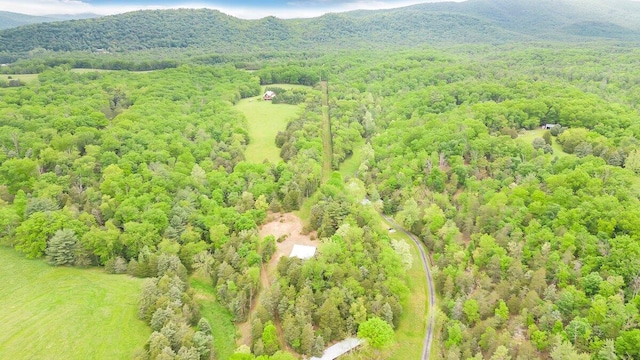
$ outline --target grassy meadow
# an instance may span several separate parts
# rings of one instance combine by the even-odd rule
[[[396,330],[396,345],[392,348],[389,359],[419,359],[422,354],[422,346],[425,333],[428,309],[427,291],[427,283],[418,250],[411,239],[402,232],[399,231],[389,234],[392,239],[399,239],[403,240],[409,244],[413,261],[412,267],[407,272],[410,294],[403,303],[403,311],[399,327]],[[389,223],[382,219],[383,226],[389,227]]]
[[[356,172],[362,163],[363,158],[363,154],[362,147],[365,144],[361,142],[362,143],[355,144],[352,155],[346,159],[340,166],[339,171],[343,178],[351,177],[355,176]]]
[[[236,108],[244,114],[248,122],[250,142],[246,150],[245,154],[247,161],[260,163],[266,160],[276,163],[280,161],[280,149],[275,146],[275,139],[278,132],[285,130],[288,122],[296,117],[299,111],[300,107],[296,105],[282,104],[273,104],[269,101],[263,101],[261,96],[244,99],[236,104]],[[299,85],[292,85],[274,84],[269,87],[280,87],[285,89],[304,88],[309,88]]]
[[[39,74],[12,74],[8,75],[4,74],[0,74],[0,79],[5,80],[3,81],[8,81],[12,79],[17,80],[19,80],[25,83],[28,83],[33,81],[37,79]]]
[[[427,318],[427,284],[422,267],[419,253],[412,240],[405,234],[399,231],[388,235],[393,239],[400,239],[406,241],[410,246],[413,263],[412,267],[407,272],[410,295],[404,297],[402,302],[403,310],[399,327],[395,331],[395,343],[388,349],[376,350],[369,347],[365,347],[347,354],[340,358],[346,360],[362,360],[374,358],[381,358],[395,360],[417,359],[421,358]],[[381,224],[385,229],[391,226],[381,217]],[[432,345],[432,354],[437,352],[436,347]]]
[[[70,70],[71,72],[82,73],[106,72],[112,72],[125,71],[129,73],[147,73],[157,71],[157,70],[134,71],[126,70],[111,70],[107,69],[87,68],[75,68]]]
[[[214,341],[214,350],[216,359],[227,359],[232,355],[236,347],[235,339],[236,331],[232,314],[215,300],[215,289],[209,284],[210,280],[206,280],[200,277],[193,276],[190,281],[191,287],[195,290],[196,294],[195,298],[199,305],[201,316],[207,319],[211,326],[212,334]]]
[[[109,275],[98,269],[82,269],[50,266],[41,260],[27,260],[12,249],[0,247],[0,278],[2,282],[0,293],[0,359],[129,359],[136,351],[142,349],[151,332],[144,322],[137,318],[138,301],[142,280],[123,275]]]
[[[12,79],[18,79],[25,83],[29,83],[34,81],[38,79],[39,74],[0,74],[0,80],[8,81]],[[120,71],[122,70],[107,70],[103,69],[83,68],[77,68],[69,70],[72,72],[80,73],[103,72],[107,72]],[[131,73],[142,73],[149,72],[154,70],[148,71],[128,71]]]
[[[544,133],[548,130],[540,129],[530,130],[523,133],[519,133],[517,138],[526,143],[531,144],[535,138],[542,138]],[[561,145],[557,141],[557,137],[552,137],[552,141],[553,155],[560,157],[567,156],[568,154],[562,150]]]
[[[378,358],[401,360],[408,359],[419,359],[422,354],[422,348],[426,328],[428,311],[428,292],[427,283],[419,252],[412,240],[404,233],[400,231],[387,233],[391,239],[404,241],[409,245],[412,258],[412,266],[407,272],[407,284],[410,292],[401,296],[403,311],[399,327],[395,331],[395,344],[389,349],[378,351],[367,347],[344,356],[345,360],[356,360]],[[351,180],[347,185],[350,194],[359,199],[363,198],[366,191],[361,181]],[[385,231],[392,226],[379,214],[380,227]]]

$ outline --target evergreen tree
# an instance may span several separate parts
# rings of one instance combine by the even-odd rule
[[[52,265],[58,266],[63,265],[73,265],[75,260],[75,251],[77,244],[77,238],[74,230],[68,229],[62,229],[57,231],[49,241],[49,243],[46,252],[48,262]]]

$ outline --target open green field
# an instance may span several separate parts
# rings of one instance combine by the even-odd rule
[[[391,238],[404,240],[410,245],[413,261],[413,265],[407,273],[410,293],[402,303],[403,311],[399,327],[395,331],[395,343],[390,349],[379,351],[374,350],[370,348],[363,348],[341,357],[347,360],[361,360],[375,358],[393,359],[397,360],[416,359],[420,359],[422,355],[423,342],[425,334],[427,317],[427,285],[418,251],[412,241],[406,234],[398,232],[388,234]],[[391,226],[381,217],[381,224],[385,229]],[[432,350],[432,354],[437,353],[437,351]],[[435,345],[432,349],[436,349]]]
[[[75,68],[70,70],[70,71],[78,73],[82,73],[101,72],[109,72],[126,71],[130,73],[146,73],[156,71],[156,70],[137,71],[121,70],[98,69],[96,68]]]
[[[355,145],[353,150],[353,154],[344,161],[340,166],[339,171],[343,178],[351,177],[355,176],[356,172],[362,163],[363,154],[362,147],[365,144],[362,142]]]
[[[333,154],[333,149],[331,127],[331,122],[329,114],[328,95],[328,86],[326,81],[321,81],[322,95],[322,119],[323,127],[322,125],[323,149],[322,176],[322,181],[326,182],[329,178],[332,172]]]
[[[190,279],[190,284],[196,293],[196,299],[200,307],[201,316],[207,319],[211,326],[212,334],[214,341],[214,350],[216,359],[228,359],[233,353],[235,349],[235,339],[236,329],[233,320],[233,315],[215,300],[215,289],[205,280],[195,276]]]
[[[142,280],[123,275],[109,275],[98,269],[82,269],[50,266],[40,260],[27,260],[11,249],[0,247],[0,278],[2,282],[0,293],[0,359],[130,359],[137,349],[142,349],[151,332],[144,322],[136,317]]]
[[[407,284],[410,292],[401,297],[403,309],[399,327],[395,331],[395,343],[391,348],[378,352],[370,348],[363,348],[344,356],[344,360],[360,360],[378,358],[402,360],[409,359],[420,359],[422,355],[423,343],[426,329],[428,310],[428,288],[419,252],[412,240],[404,233],[400,231],[387,233],[391,239],[406,241],[409,246],[413,261],[412,266],[407,272]],[[381,228],[385,231],[392,226],[379,214]],[[349,190],[353,193],[364,193],[364,188],[353,185]],[[435,344],[432,348],[432,355],[437,353]],[[351,187],[354,181],[346,185]]]
[[[18,79],[26,83],[28,83],[38,79],[39,74],[0,74],[0,79],[7,81],[13,79]],[[70,69],[70,71],[78,73],[103,72],[120,71],[122,70],[107,70],[103,69],[81,68]],[[128,71],[131,73],[142,73],[149,72],[154,70],[148,71]]]
[[[293,84],[270,84],[272,85],[267,85],[263,86],[263,89],[275,87],[287,90],[291,90],[302,89],[310,90],[312,88],[311,87],[303,85]]]
[[[275,139],[278,132],[285,130],[288,122],[296,117],[300,109],[300,106],[285,104],[273,104],[269,101],[263,101],[261,96],[244,99],[236,104],[236,108],[244,114],[248,122],[250,142],[246,150],[245,154],[247,161],[259,163],[263,162],[265,159],[273,163],[277,163],[281,160],[280,155],[280,149],[275,146]],[[301,88],[304,86],[296,85],[289,85],[275,84],[269,86],[275,86],[283,88]]]
[[[11,80],[12,79],[18,79],[22,81],[23,82],[28,83],[37,79],[39,74],[9,74],[11,75],[2,74],[1,76],[0,74],[0,79],[7,81]]]
[[[73,68],[75,69],[71,69],[70,71],[78,73],[82,73],[99,72],[103,72],[114,71],[112,70],[99,69],[89,68]]]
[[[518,139],[526,143],[531,144],[535,138],[542,138],[543,134],[548,130],[540,129],[530,130],[522,134],[518,134]],[[557,141],[557,137],[552,137],[552,141],[553,155],[560,157],[570,155],[563,151],[561,145]]]
[[[403,311],[399,327],[396,330],[396,344],[393,348],[391,353],[389,359],[419,359],[422,354],[422,347],[425,334],[427,317],[427,284],[419,253],[412,240],[404,233],[399,231],[389,234],[392,239],[402,239],[410,245],[411,253],[413,260],[413,266],[407,271],[410,294],[403,304]],[[389,227],[391,226],[382,218],[382,226]]]

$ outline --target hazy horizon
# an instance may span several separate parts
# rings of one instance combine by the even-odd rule
[[[221,0],[215,1],[174,1],[168,4],[157,0],[139,0],[134,2],[124,1],[87,0],[83,1],[71,0],[32,0],[27,3],[14,0],[0,0],[0,10],[23,14],[40,16],[53,15],[64,15],[87,14],[110,15],[139,10],[152,9],[199,8],[215,9],[227,14],[244,19],[254,19],[269,16],[275,16],[281,18],[298,18],[313,17],[332,12],[341,12],[355,10],[366,10],[387,9],[432,2],[460,2],[464,0],[392,0],[370,1],[348,0],[344,1],[336,0],[283,0],[264,2],[252,0],[238,1]]]

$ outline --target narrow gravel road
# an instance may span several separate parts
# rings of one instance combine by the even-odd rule
[[[423,343],[423,348],[421,360],[427,360],[430,358],[433,335],[435,324],[435,289],[428,259],[424,246],[417,236],[400,226],[392,219],[380,213],[383,218],[397,230],[402,231],[413,240],[419,251],[429,290],[429,302],[427,326]],[[323,112],[323,182],[327,180],[327,176],[331,169],[331,162],[327,162],[333,156],[331,125],[329,117],[328,94],[328,86],[327,81],[321,81],[321,85],[323,93],[323,100],[322,104]]]
[[[425,275],[429,289],[429,307],[428,312],[427,327],[423,343],[423,348],[421,360],[427,360],[430,358],[432,342],[433,342],[433,334],[435,323],[435,289],[428,259],[424,246],[417,236],[397,224],[393,219],[388,217],[381,213],[380,214],[383,218],[397,230],[401,231],[411,238],[419,250],[423,267],[425,271]]]

